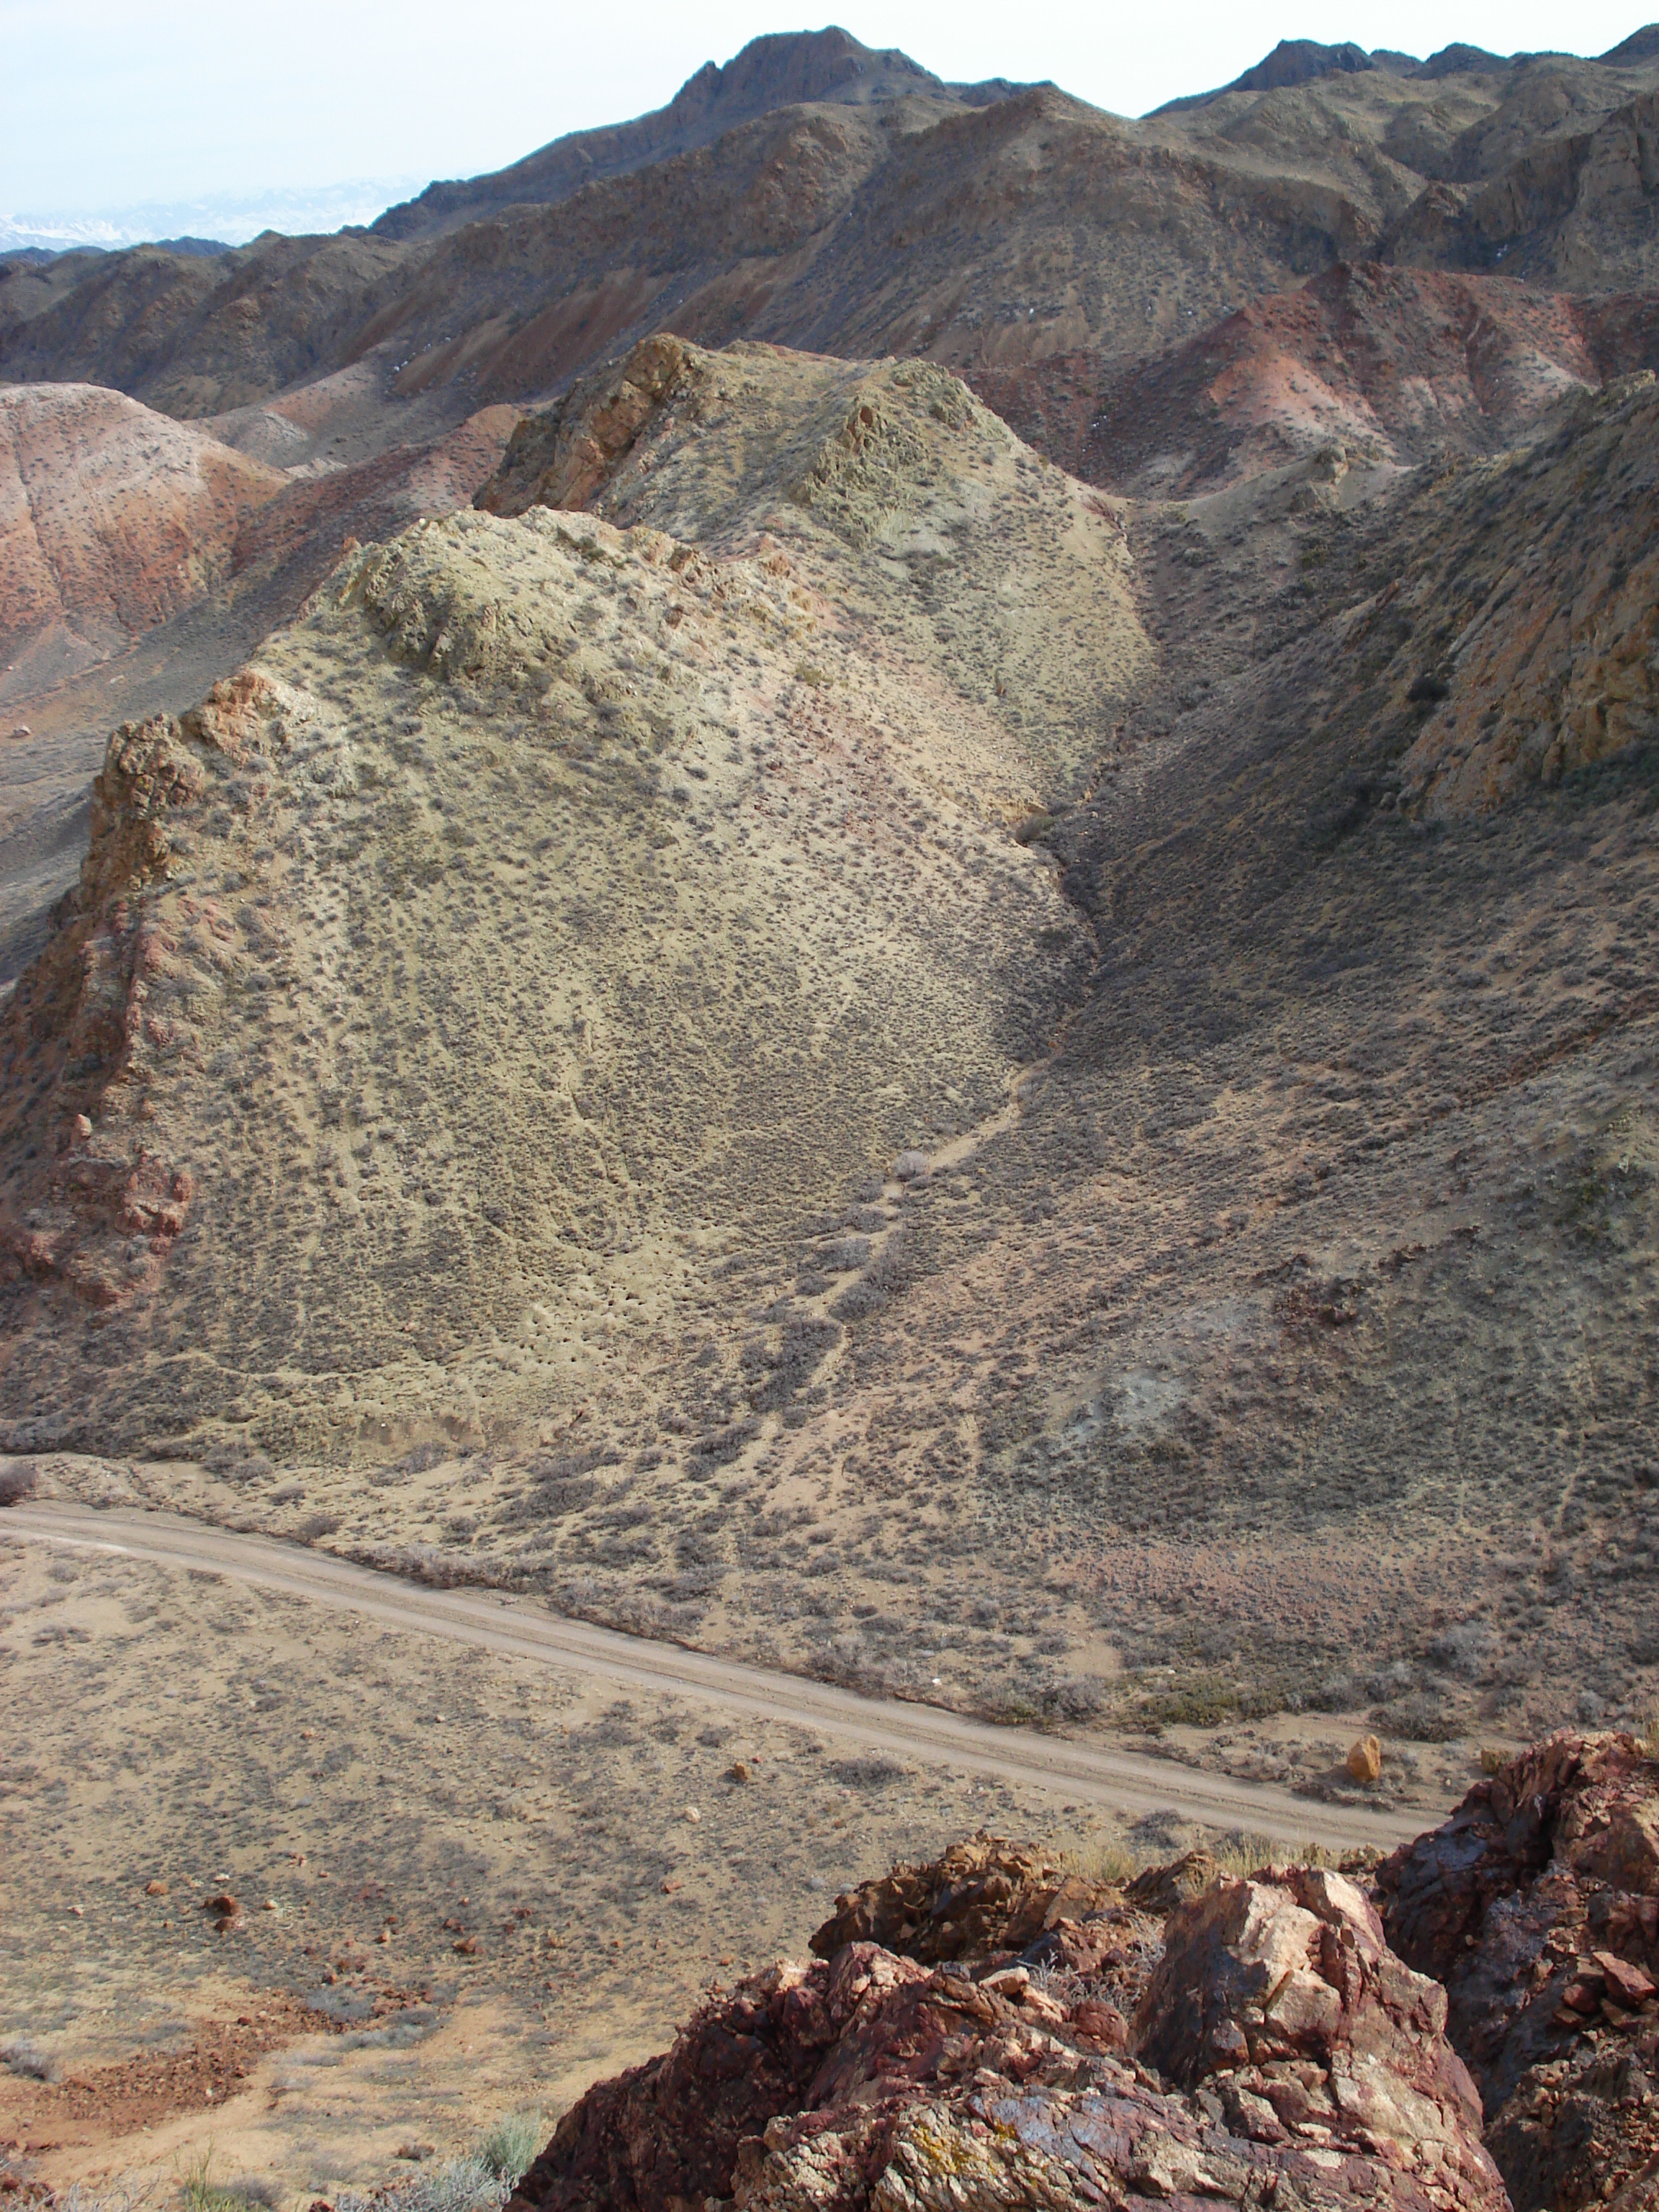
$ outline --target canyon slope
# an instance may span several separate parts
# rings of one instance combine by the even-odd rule
[[[15,1451],[118,1450],[182,1467],[199,1506],[280,1528],[321,1511],[348,1549],[543,1588],[568,1609],[981,1708],[1180,1725],[1322,1705],[1431,1743],[1488,1718],[1623,1709],[1651,1675],[1649,1407],[1659,1144],[1645,946],[1656,925],[1652,514],[1659,413],[1650,376],[1573,395],[1534,440],[1492,459],[1408,472],[1328,449],[1179,505],[1118,502],[1044,463],[940,368],[691,346],[662,337],[520,427],[476,511],[349,553],[301,617],[191,713],[124,727],[109,745],[80,887],[5,1011],[6,1439]],[[1552,586],[1587,542],[1570,609]]]
[[[955,85],[835,31],[760,40],[637,122],[579,134],[331,238],[0,262],[0,1655],[17,1718],[0,1786],[11,1942],[0,1979],[0,2180],[33,2203],[70,2185],[363,2207],[592,2203],[932,2203],[965,2174],[986,2204],[1183,2196],[1528,2212],[1644,2202],[1654,2152],[1659,1537],[1659,27],[1592,59],[1285,43],[1232,84],[1127,122],[1046,86]],[[516,2110],[535,2166],[428,2165]],[[1388,1863],[1288,1866],[1328,1845],[1407,1837],[1463,1802]]]

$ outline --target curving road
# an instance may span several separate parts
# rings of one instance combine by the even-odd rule
[[[1219,1828],[1242,1826],[1297,1846],[1311,1840],[1333,1849],[1395,1844],[1416,1836],[1434,1816],[1379,1808],[1327,1806],[1281,1790],[1079,1739],[985,1723],[928,1705],[879,1698],[556,1615],[532,1602],[478,1589],[434,1589],[312,1549],[159,1512],[100,1510],[61,1503],[27,1503],[0,1512],[0,1539],[42,1543],[216,1574],[365,1617],[394,1631],[437,1637],[635,1689],[679,1696],[720,1711],[794,1723],[854,1747],[1053,1793],[1131,1815],[1165,1809]]]

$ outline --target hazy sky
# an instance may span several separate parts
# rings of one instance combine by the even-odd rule
[[[537,4],[529,0],[404,0],[396,8],[336,0],[0,0],[0,214],[46,210],[94,211],[198,195],[471,173],[500,166],[568,130],[623,118],[662,103],[703,60],[725,61],[757,33],[801,27],[800,19],[767,0],[633,0],[627,8]],[[1506,52],[1559,46],[1593,54],[1617,42],[1644,19],[1613,0],[1584,0],[1571,9],[1522,0],[1459,0],[1455,13],[1427,0],[1162,0],[1162,5],[1010,7],[970,0],[859,0],[837,10],[842,24],[871,46],[896,46],[946,77],[1050,78],[1095,104],[1127,114],[1229,79],[1286,35],[1427,52],[1456,38]]]

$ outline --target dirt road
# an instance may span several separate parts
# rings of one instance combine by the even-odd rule
[[[1133,1815],[1170,1808],[1194,1820],[1340,1849],[1407,1841],[1426,1825],[1422,1811],[1324,1805],[1278,1789],[1076,1738],[985,1723],[933,1707],[875,1698],[556,1616],[532,1602],[478,1589],[433,1589],[310,1549],[159,1513],[93,1510],[56,1503],[19,1505],[0,1514],[0,1540],[44,1542],[220,1575],[361,1615],[395,1631],[440,1638],[638,1689],[693,1697],[714,1710],[792,1722],[860,1747],[1055,1793]]]

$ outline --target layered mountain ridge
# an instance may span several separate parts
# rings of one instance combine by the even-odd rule
[[[646,132],[637,147],[663,147],[643,167],[596,170],[555,206],[497,204],[498,179],[482,180],[483,212],[427,238],[344,232],[333,240],[269,239],[216,260],[187,260],[153,250],[5,272],[0,285],[0,375],[106,381],[173,413],[203,413],[244,404],[372,356],[395,372],[398,395],[444,388],[479,400],[543,394],[665,322],[703,344],[744,335],[858,356],[920,351],[956,369],[1011,365],[1086,345],[1142,356],[1249,296],[1341,261],[1375,257],[1420,267],[1492,270],[1587,291],[1644,284],[1652,279],[1652,191],[1646,164],[1659,58],[1614,61],[1530,57],[1498,76],[1477,68],[1419,82],[1382,69],[1218,96],[1200,108],[1125,123],[1044,86],[1012,89],[985,106],[935,97],[809,98],[742,118],[704,143]],[[755,90],[795,81],[780,58],[739,73]],[[546,152],[546,191],[564,191],[564,140]]]

